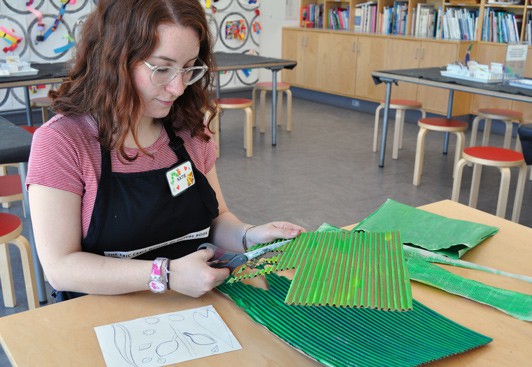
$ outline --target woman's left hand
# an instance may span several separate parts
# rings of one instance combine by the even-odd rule
[[[294,238],[306,230],[302,227],[289,222],[271,222],[269,223],[255,226],[249,229],[246,236],[247,238],[247,243],[248,247],[261,243],[267,243],[277,239],[289,239]]]

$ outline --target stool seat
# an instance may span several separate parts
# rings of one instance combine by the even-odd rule
[[[20,198],[8,200],[15,196],[22,195],[22,187],[20,175],[16,174],[9,174],[11,175],[0,176],[0,202],[5,202],[12,201],[21,200]]]
[[[14,244],[19,249],[23,272],[28,305],[29,309],[33,309],[38,307],[36,284],[30,245],[26,238],[21,235],[23,229],[21,220],[18,216],[7,213],[0,213],[0,278],[4,302],[5,307],[15,307],[16,303],[16,294],[14,290],[9,243]]]
[[[453,176],[454,174],[454,168],[459,160],[463,150],[465,138],[465,132],[469,125],[465,122],[453,119],[434,117],[423,118],[418,121],[419,130],[418,134],[415,159],[413,183],[415,186],[419,185],[422,173],[424,157],[425,135],[430,131],[453,133],[457,138],[453,169]]]
[[[430,117],[419,120],[418,125],[431,130],[438,131],[452,132],[455,131],[463,131],[467,129],[468,125],[467,123],[458,120],[445,118],[434,117]]]
[[[252,129],[253,111],[251,107],[253,103],[252,99],[242,98],[221,98],[216,100],[217,108],[217,112],[214,118],[214,136],[217,146],[217,156],[220,157],[220,142],[219,138],[220,134],[220,122],[219,115],[221,110],[225,109],[229,110],[234,109],[240,109],[245,111],[246,117],[244,124],[244,148],[246,152],[246,157],[252,157],[253,152],[252,141]]]
[[[498,168],[501,174],[499,193],[496,215],[503,218],[505,217],[507,203],[509,190],[511,173],[510,169],[514,167],[519,167],[518,181],[516,186],[514,203],[512,217],[512,221],[518,222],[521,210],[522,202],[526,180],[527,170],[527,166],[522,153],[512,150],[504,148],[488,146],[477,146],[464,149],[462,157],[457,163],[455,167],[455,172],[451,200],[458,202],[460,193],[462,173],[465,165],[469,164],[473,164],[473,173],[470,192],[469,206],[476,208],[478,197],[482,167],[489,166]]]
[[[217,99],[217,104],[222,108],[230,109],[232,108],[237,109],[241,109],[247,107],[251,107],[252,103],[252,99],[240,98],[219,98],[221,99]]]
[[[422,103],[414,100],[400,99],[391,99],[390,102],[390,108],[397,109],[401,109],[399,108],[406,109],[418,109],[422,108]],[[381,104],[384,104],[386,102],[382,101],[381,100]]]
[[[271,82],[259,82],[255,84],[255,87],[260,90],[272,91],[273,87],[273,83]],[[284,91],[290,88],[290,84],[283,82],[277,82],[276,87],[277,91]]]
[[[482,108],[477,111],[480,113],[486,115],[487,118],[498,119],[509,118],[513,119],[518,120],[523,118],[523,113],[517,111],[505,109],[495,108]]]
[[[506,166],[520,166],[524,158],[522,153],[513,150],[490,146],[476,146],[474,147],[469,147],[464,149],[463,153],[463,157],[465,157],[474,163],[479,163],[484,165],[499,166],[501,163]]]
[[[415,100],[401,99],[390,99],[389,109],[396,109],[395,116],[394,134],[392,152],[392,159],[398,159],[398,152],[402,147],[403,134],[405,114],[407,110],[416,110],[421,112],[421,118],[426,118],[426,113],[422,108],[422,103]],[[383,100],[375,111],[374,131],[373,142],[373,152],[377,152],[377,145],[380,117],[380,111],[385,107],[385,103]]]
[[[283,93],[286,94],[287,104],[286,112],[287,114],[287,121],[286,130],[291,132],[292,126],[292,93],[290,89],[290,84],[283,82],[276,82],[277,98],[277,125],[282,125],[283,99]],[[260,90],[260,101],[261,121],[260,132],[265,134],[266,128],[266,93],[273,91],[273,82],[259,82],[254,85],[252,92],[253,108],[254,113],[253,118],[253,126],[256,127],[256,118],[258,110],[256,106],[256,92]]]
[[[36,133],[34,132],[39,128],[35,126],[31,126],[23,125],[24,126],[19,126],[23,129],[32,134]]]

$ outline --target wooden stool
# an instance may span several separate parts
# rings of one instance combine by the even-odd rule
[[[463,168],[468,163],[474,164],[469,202],[469,206],[476,208],[480,181],[481,176],[482,166],[486,166],[497,167],[501,173],[501,177],[496,216],[505,217],[510,181],[510,167],[519,167],[519,173],[511,221],[518,222],[520,214],[527,173],[527,166],[522,153],[510,149],[487,146],[468,147],[463,151],[462,158],[456,165],[452,193],[452,200],[458,202]]]
[[[23,196],[21,180],[20,175],[16,174],[11,174],[7,175],[0,175],[0,202],[4,208],[9,208],[11,202],[19,201],[23,201]],[[23,216],[26,216],[25,211]]]
[[[433,118],[423,118],[418,121],[418,125],[420,129],[418,133],[414,171],[413,184],[417,186],[420,182],[423,166],[425,137],[428,131],[435,131],[452,133],[457,136],[457,141],[455,149],[455,158],[453,168],[460,158],[464,146],[465,136],[464,132],[468,129],[468,123],[457,120],[444,118],[431,117]]]
[[[416,110],[421,112],[422,116],[421,118],[425,118],[426,114],[422,107],[422,103],[413,100],[391,99],[389,109],[396,109],[395,115],[394,138],[393,142],[392,159],[398,159],[398,150],[402,148],[403,133],[405,114],[406,110]],[[375,114],[373,145],[373,152],[377,152],[377,145],[380,117],[380,111],[385,107],[385,103],[383,101],[377,108]]]
[[[479,109],[479,110],[477,115],[473,121],[471,129],[471,135],[470,146],[476,146],[478,126],[480,120],[485,120],[482,143],[482,146],[487,146],[489,143],[489,137],[491,129],[491,124],[492,120],[500,120],[504,122],[506,126],[503,147],[509,150],[511,141],[513,128],[513,122],[517,122],[519,124],[523,124],[523,114],[520,112],[506,109],[488,108]],[[516,141],[516,150],[520,151],[519,142],[518,138]]]
[[[253,152],[252,141],[252,124],[253,112],[251,108],[252,104],[252,100],[243,98],[221,98],[216,101],[219,109],[223,110],[228,109],[243,109],[246,114],[246,118],[244,122],[244,148],[246,151],[246,157],[252,157]],[[218,158],[220,156],[219,143],[219,136],[220,132],[219,125],[219,115],[220,111],[214,116],[214,123],[213,127],[215,132],[214,136],[218,147],[217,154]]]
[[[33,309],[39,306],[37,299],[37,292],[35,286],[36,283],[30,246],[26,238],[21,235],[22,231],[22,222],[18,216],[6,213],[0,213],[0,276],[5,307],[15,307],[16,303],[16,295],[14,288],[9,248],[9,242],[18,247],[20,254],[25,283],[28,305],[29,309]]]
[[[256,116],[257,112],[256,103],[256,92],[260,90],[260,100],[261,122],[260,132],[265,134],[266,118],[266,93],[271,92],[273,87],[271,82],[260,82],[255,84],[252,91],[252,99],[253,103],[252,107],[255,112],[253,119],[253,126],[256,126]],[[287,123],[286,130],[291,132],[292,126],[292,94],[289,83],[279,82],[277,84],[277,124],[282,125],[283,94],[283,91],[287,97]]]
[[[30,104],[31,108],[41,108],[42,114],[42,123],[44,123],[49,120],[48,110],[51,106],[51,101],[49,97],[45,96],[46,97],[37,97],[30,100]]]

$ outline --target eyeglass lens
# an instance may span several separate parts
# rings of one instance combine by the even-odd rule
[[[163,85],[168,83],[172,81],[177,75],[177,74],[181,74],[183,79],[183,83],[187,85],[192,84],[197,81],[202,77],[205,72],[205,69],[201,67],[188,68],[183,71],[170,67],[159,67],[152,71],[151,79],[153,83],[159,85]]]

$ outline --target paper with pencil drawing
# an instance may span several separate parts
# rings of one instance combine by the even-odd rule
[[[127,367],[136,366],[148,367],[153,366],[162,366],[241,349],[241,346],[230,330],[212,305],[203,307],[141,318],[124,322],[95,327],[96,332],[105,361],[108,366],[123,366]]]

